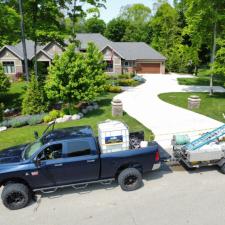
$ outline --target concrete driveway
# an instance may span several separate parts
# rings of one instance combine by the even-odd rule
[[[146,83],[135,88],[131,88],[115,97],[122,100],[124,105],[124,110],[130,115],[152,130],[155,135],[155,140],[159,142],[163,147],[168,149],[170,146],[170,142],[173,135],[178,133],[183,134],[188,133],[193,139],[202,133],[217,127],[221,125],[222,123],[202,115],[172,105],[162,101],[158,97],[159,93],[174,92],[208,92],[210,87],[202,86],[185,86],[177,84],[177,77],[190,77],[192,76],[176,75],[152,75],[145,75]],[[215,87],[215,92],[225,92],[225,89],[221,87]]]

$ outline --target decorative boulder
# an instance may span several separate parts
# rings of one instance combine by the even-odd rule
[[[6,114],[10,112],[10,108],[9,110],[8,108],[4,110],[5,115]]]
[[[93,106],[89,105],[89,107],[88,105],[86,109],[88,110],[86,111],[92,111],[94,109]]]
[[[63,118],[57,118],[56,121],[56,123],[61,123],[65,122],[65,119]]]
[[[93,107],[95,110],[99,108],[98,104],[96,102],[93,106]]]
[[[83,108],[85,109],[82,109],[82,113],[85,114],[88,112],[87,108]]]
[[[80,115],[76,114],[75,113],[72,117],[72,120],[80,120],[81,119]]]
[[[7,127],[3,126],[4,127],[0,127],[0,132],[7,130]]]
[[[79,118],[83,118],[84,116],[84,114],[83,113],[79,113],[77,114],[81,117]]]
[[[64,115],[63,118],[65,122],[68,121],[72,120],[72,116],[70,115]]]

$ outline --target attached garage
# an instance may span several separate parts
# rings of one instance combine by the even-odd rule
[[[137,63],[137,72],[143,74],[149,73],[150,74],[157,74],[161,73],[161,69],[160,68],[161,64],[159,63]]]

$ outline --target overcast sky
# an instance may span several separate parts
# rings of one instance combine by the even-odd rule
[[[121,6],[124,6],[128,4],[141,3],[142,3],[151,8],[152,11],[153,7],[153,3],[158,1],[156,0],[107,0],[107,1],[106,5],[107,9],[101,9],[101,18],[106,22],[110,21],[113,18],[117,17],[119,13]],[[168,0],[168,3],[169,1],[172,5],[173,0]]]

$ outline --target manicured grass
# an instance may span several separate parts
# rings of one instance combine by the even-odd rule
[[[0,96],[0,102],[3,102],[5,106],[5,108],[20,108],[21,106],[22,96],[25,90],[26,84],[26,82],[15,82],[11,84],[10,90],[6,93],[1,93]]]
[[[78,121],[72,121],[56,125],[56,128],[85,125],[90,125],[93,129],[97,136],[97,125],[98,123],[107,119],[114,119],[122,121],[126,123],[129,127],[129,131],[138,131],[143,130],[145,133],[145,140],[153,140],[154,136],[150,130],[145,127],[133,118],[126,114],[122,117],[116,118],[112,118],[111,113],[111,100],[115,94],[107,94],[97,100],[100,106],[100,109],[93,111],[89,113],[82,119]],[[34,137],[33,132],[38,131],[40,135],[45,129],[47,125],[37,125],[35,126],[28,126],[20,128],[11,128],[4,132],[0,132],[0,149],[16,145],[33,141]]]
[[[193,78],[178,78],[178,83],[181,85],[192,85],[205,86],[209,86],[210,84],[210,70],[204,69],[199,69],[199,71],[198,76],[197,76]],[[213,84],[216,86],[225,86],[225,76],[215,75],[214,74],[213,80]]]
[[[197,109],[193,110],[193,111],[204,115],[225,123],[225,119],[224,119],[222,114],[225,113],[225,93],[215,93],[212,97],[211,95],[210,97],[208,93],[164,93],[159,95],[159,98],[164,101],[171,104],[187,109],[188,103],[186,102],[188,102],[187,98],[192,95],[198,95],[201,99],[201,105],[199,109]]]

